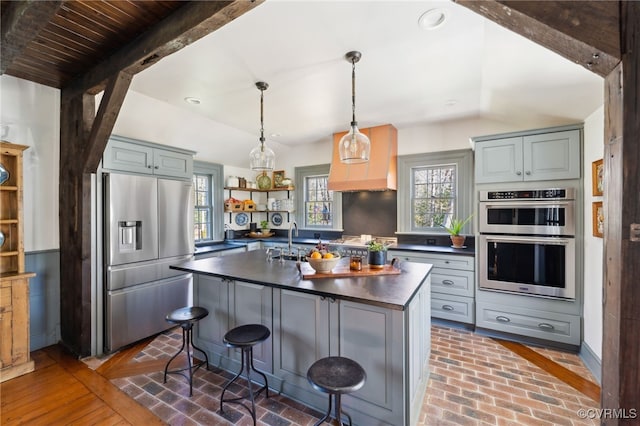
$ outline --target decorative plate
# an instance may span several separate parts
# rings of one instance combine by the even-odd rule
[[[243,226],[247,224],[248,222],[248,215],[245,213],[240,213],[236,215],[235,219],[235,223],[240,226]]]
[[[0,185],[5,183],[8,179],[9,180],[10,175],[9,173],[1,163],[0,164]]]
[[[283,220],[282,215],[279,213],[274,213],[271,218],[272,225],[279,226],[282,224]]]
[[[257,184],[259,189],[264,190],[271,189],[271,179],[265,174],[264,174],[257,177]]]
[[[0,233],[0,247],[2,247],[5,241],[5,236],[3,232],[1,230]]]

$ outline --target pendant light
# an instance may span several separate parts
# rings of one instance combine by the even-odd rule
[[[339,148],[340,162],[349,164],[363,163],[369,161],[370,155],[370,141],[368,137],[360,132],[357,126],[357,122],[355,116],[355,64],[361,59],[361,53],[357,51],[352,51],[345,54],[346,59],[352,63],[352,116],[351,127],[348,133],[343,136],[339,143]]]
[[[257,82],[256,87],[261,91],[260,100],[260,122],[261,126],[260,131],[259,145],[250,151],[250,167],[252,170],[265,172],[274,170],[275,162],[275,155],[274,151],[265,145],[263,118],[263,99],[264,91],[268,88],[268,84],[264,82]]]

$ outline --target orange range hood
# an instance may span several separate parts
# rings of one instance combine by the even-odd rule
[[[354,164],[344,164],[340,162],[338,145],[341,137],[348,132],[335,133],[333,137],[333,153],[327,189],[337,191],[370,191],[397,190],[397,129],[391,124],[379,126],[359,130],[370,138],[371,144],[370,159],[368,163]]]

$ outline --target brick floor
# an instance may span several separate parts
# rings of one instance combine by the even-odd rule
[[[570,426],[599,424],[597,420],[580,418],[578,410],[599,408],[599,403],[590,399],[563,382],[489,338],[461,329],[438,326],[432,326],[432,353],[430,363],[431,375],[418,425],[565,425]],[[244,408],[234,405],[225,405],[225,415],[220,414],[218,398],[222,387],[230,377],[229,373],[211,368],[215,371],[198,370],[194,379],[193,396],[189,398],[189,389],[185,379],[179,376],[170,376],[166,385],[160,372],[111,380],[114,384],[170,425],[252,425],[251,418]],[[267,399],[261,394],[257,400],[258,425],[313,425],[322,414],[278,394]],[[172,330],[160,335],[136,357],[137,361],[155,359],[173,354],[181,342],[181,334]],[[554,350],[531,348],[575,373],[594,381],[593,377],[577,355]]]

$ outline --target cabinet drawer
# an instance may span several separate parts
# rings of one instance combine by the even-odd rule
[[[438,268],[433,268],[431,275],[432,291],[434,293],[442,293],[448,295],[454,295],[472,297],[474,296],[474,271],[469,271],[457,270]]]
[[[451,296],[440,297],[440,294],[432,294],[431,301],[431,313],[432,317],[472,324],[474,321],[474,298]]]
[[[580,345],[580,316],[541,311],[524,308],[506,306],[487,303],[478,303],[477,326],[483,328],[491,329],[539,339],[550,340],[575,345]]]
[[[439,268],[456,269],[474,271],[474,256],[445,255],[435,254],[419,254],[414,252],[390,251],[390,256],[396,256],[401,260],[422,263],[428,263],[433,264],[434,267]]]

